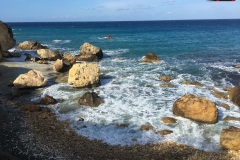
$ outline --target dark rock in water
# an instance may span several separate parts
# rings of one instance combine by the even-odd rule
[[[164,75],[159,78],[159,79],[165,82],[171,82],[169,81],[173,80],[173,78],[169,76]]]
[[[45,97],[40,100],[40,104],[47,105],[52,104],[56,104],[57,101],[51,96],[47,95]]]
[[[13,33],[11,27],[10,27],[6,24],[1,21],[0,22],[0,41],[1,49],[2,51],[6,51],[11,48],[15,46],[16,42],[16,41],[13,37]]]
[[[160,130],[162,131],[158,131],[157,134],[160,135],[167,135],[173,133],[173,131],[169,130]]]
[[[89,92],[85,93],[79,100],[78,102],[81,106],[82,105],[93,107],[97,107],[101,104],[104,103],[100,97],[99,97],[97,93],[93,92]]]
[[[220,145],[221,145],[223,149],[236,150],[240,150],[240,128],[236,128],[236,127],[231,126],[227,128],[222,130],[220,136]]]
[[[150,52],[148,52],[146,56],[143,58],[142,58],[141,62],[148,63],[160,62],[160,58],[157,57],[154,53]]]
[[[224,118],[223,119],[224,122],[233,121],[240,121],[240,118],[228,116]]]
[[[80,48],[80,55],[95,55],[99,58],[97,59],[102,59],[103,57],[103,53],[101,49],[100,48],[93,45],[87,42],[85,42]]]
[[[150,130],[154,130],[154,127],[150,125],[144,124],[145,125],[141,125],[140,130],[145,131],[143,130],[149,131]]]
[[[87,55],[89,54],[82,54],[80,55],[76,55],[75,57],[76,61],[80,61],[93,62],[98,62],[99,60],[97,56],[93,54],[91,55],[92,54]]]
[[[47,49],[47,47],[40,44],[39,42],[35,41],[25,41],[21,43],[17,46],[18,49],[25,50],[34,50],[43,49]]]
[[[222,103],[221,106],[228,110],[230,109],[230,106],[228,104]]]
[[[177,121],[177,119],[170,117],[165,117],[161,118],[161,121],[167,124],[175,124]]]
[[[196,81],[192,82],[190,81],[186,81],[181,83],[182,84],[189,85],[193,85],[201,87],[203,87],[203,83],[202,85],[201,83]]]
[[[129,124],[123,123],[117,123],[116,126],[125,128],[129,126]]]
[[[110,39],[113,38],[111,35],[107,35],[103,37],[106,39]]]
[[[229,94],[229,98],[233,103],[234,104],[239,107],[240,107],[240,86],[237,86],[233,88],[227,93]]]
[[[24,106],[23,106],[19,109],[22,111],[36,112],[42,111],[41,110],[40,106],[39,106],[35,104],[29,104]]]

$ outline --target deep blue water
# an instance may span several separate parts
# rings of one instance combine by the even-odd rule
[[[45,89],[43,95],[48,94],[58,98],[65,98],[66,102],[51,107],[59,116],[60,118],[71,122],[73,126],[79,134],[93,138],[100,139],[110,144],[121,144],[121,145],[138,143],[143,144],[159,141],[169,140],[187,144],[201,149],[210,150],[214,150],[219,149],[219,136],[221,129],[226,128],[229,124],[240,128],[240,124],[236,122],[224,123],[221,119],[227,115],[240,117],[239,109],[228,100],[220,99],[213,96],[210,90],[212,87],[222,92],[224,87],[232,87],[239,84],[240,80],[240,69],[233,67],[240,62],[240,20],[187,20],[183,21],[148,21],[104,22],[71,22],[7,23],[13,30],[17,43],[28,40],[35,40],[47,46],[51,49],[55,49],[66,53],[79,54],[79,48],[85,42],[89,42],[103,50],[104,56],[103,60],[98,63],[102,72],[112,78],[101,80],[102,86],[92,89],[100,94],[105,103],[96,109],[90,109],[86,107],[79,107],[76,101],[86,90],[72,90],[70,85],[64,84],[57,84]],[[201,97],[206,97],[217,104],[221,117],[217,124],[213,125],[200,125],[189,120],[178,117],[178,124],[171,126],[161,123],[159,119],[164,116],[172,116],[171,108],[175,100],[188,93],[194,94]],[[145,132],[139,131],[139,125],[148,123],[154,126],[157,131],[163,129],[172,129],[174,133],[164,137],[157,136],[154,132]],[[153,52],[163,60],[159,63],[148,65],[140,64],[139,61],[149,51]],[[175,88],[163,88],[158,85],[164,82],[157,80],[160,75],[168,75],[176,78],[171,82]],[[191,86],[182,85],[179,83],[186,80],[198,81],[205,85],[202,88]],[[117,128],[115,123],[130,123],[129,127],[122,129]],[[226,103],[230,105],[231,109],[227,110],[220,106],[221,103]],[[84,118],[85,122],[80,124],[76,121],[81,114]],[[104,39],[104,35],[112,35],[113,39]],[[115,85],[111,83],[115,81],[121,83],[121,85]],[[138,142],[133,142],[131,138],[137,138]],[[85,125],[88,127],[83,129],[81,125]],[[152,87],[145,87],[148,85]]]

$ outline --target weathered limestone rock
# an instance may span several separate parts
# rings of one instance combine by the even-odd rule
[[[165,82],[171,82],[169,81],[173,80],[173,78],[169,76],[164,75],[159,78],[159,79]]]
[[[59,59],[57,59],[55,63],[53,65],[53,70],[58,71],[56,72],[60,72],[63,68],[63,61]]]
[[[36,112],[42,111],[41,110],[40,106],[39,106],[35,104],[30,104],[20,107],[20,110],[23,111]]]
[[[201,83],[196,81],[192,82],[190,81],[186,81],[181,83],[182,84],[189,85],[193,85],[201,87],[203,87],[203,83],[202,85]]]
[[[87,42],[85,42],[80,48],[80,55],[87,55],[85,54],[90,55],[95,55],[99,58],[97,59],[102,59],[103,57],[103,53],[101,49],[100,48],[93,45]]]
[[[40,57],[42,59],[53,61],[57,60],[58,59],[62,59],[63,55],[61,52],[55,50],[45,49],[40,49],[36,51],[38,52],[37,53]]]
[[[15,46],[16,42],[16,41],[13,37],[13,33],[11,27],[10,27],[6,24],[1,21],[0,22],[0,43],[2,50],[2,51],[6,51],[11,48]]]
[[[236,86],[234,87],[228,92],[229,96],[229,98],[233,103],[234,104],[239,107],[240,107],[240,86]]]
[[[73,56],[71,55],[73,54],[68,53],[70,54],[66,54],[64,55],[62,60],[65,65],[71,66],[76,62],[76,58]]]
[[[51,96],[47,95],[45,97],[40,100],[40,104],[44,105],[55,104],[56,104],[57,101]]]
[[[28,73],[19,75],[14,81],[13,83],[16,88],[27,88],[38,87],[45,86],[47,83],[47,79],[43,76],[41,72],[36,70],[30,70]]]
[[[220,136],[220,145],[223,147],[221,148],[232,150],[240,150],[240,128],[236,128],[236,127],[231,126],[227,128],[222,130]]]
[[[92,55],[88,54],[90,55],[86,54],[82,54],[80,55],[76,55],[75,57],[77,61],[81,61],[92,62],[98,62],[98,57],[96,55]]]
[[[158,131],[157,134],[160,135],[167,135],[173,133],[173,131],[169,130],[160,130],[162,131]]]
[[[78,104],[92,107],[97,107],[101,104],[104,103],[100,97],[99,97],[97,93],[93,92],[89,92],[85,93],[78,101]]]
[[[160,58],[157,57],[154,53],[150,52],[148,52],[146,56],[142,58],[141,62],[148,63],[160,62]]]
[[[140,130],[145,131],[143,130],[149,131],[150,130],[154,130],[154,127],[150,125],[144,124],[145,125],[141,125]]]
[[[215,104],[209,100],[205,98],[200,98],[195,96],[191,94],[187,94],[176,101],[174,102],[173,107],[173,114],[177,116],[179,116],[190,119],[195,121],[212,124],[215,123],[217,123],[218,115],[218,110]]]
[[[228,94],[223,92],[220,92],[215,89],[212,89],[212,93],[215,97],[219,98],[228,99]]]
[[[43,49],[47,49],[47,47],[40,44],[39,42],[35,41],[25,41],[21,43],[18,43],[20,44],[16,47],[19,49],[24,50],[34,50]]]
[[[177,119],[170,117],[165,117],[161,118],[161,121],[167,124],[173,124],[177,123]]]
[[[73,87],[86,87],[99,86],[100,84],[100,68],[95,64],[90,63],[88,64],[80,64],[76,63],[78,64],[74,64],[72,68],[69,70],[69,74],[68,83],[73,85]]]

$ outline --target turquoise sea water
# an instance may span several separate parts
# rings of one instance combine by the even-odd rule
[[[44,89],[42,96],[48,94],[56,98],[64,98],[65,102],[50,106],[53,111],[58,114],[59,119],[71,122],[73,128],[80,134],[88,137],[92,139],[96,138],[110,144],[130,145],[138,143],[142,144],[151,143],[156,143],[168,140],[193,146],[200,149],[211,150],[216,150],[220,149],[219,140],[219,136],[222,129],[230,125],[240,127],[240,123],[232,121],[228,123],[221,121],[226,115],[240,117],[239,108],[235,106],[228,100],[221,99],[214,97],[209,89],[214,88],[223,92],[223,87],[232,87],[239,84],[240,76],[240,69],[233,67],[240,62],[240,20],[192,20],[190,21],[147,21],[125,22],[86,22],[22,23],[7,23],[13,30],[14,36],[18,43],[28,40],[35,40],[47,46],[51,49],[55,49],[66,53],[79,54],[79,47],[85,42],[89,42],[99,47],[103,50],[104,56],[103,60],[98,63],[103,75],[101,80],[102,86],[90,89],[72,89],[72,87],[66,84],[55,84]],[[160,118],[166,116],[173,116],[172,111],[172,105],[179,98],[188,93],[194,94],[201,97],[205,97],[216,103],[219,110],[219,123],[212,125],[199,124],[184,118],[177,117],[178,123],[174,125],[166,125],[161,122]],[[97,108],[90,108],[78,105],[77,100],[87,91],[94,91],[98,93],[105,103]],[[163,60],[161,62],[150,65],[139,63],[140,59],[150,50]],[[175,86],[172,88],[163,88],[158,85],[163,83],[157,79],[162,75],[167,75],[175,78],[171,83]],[[205,87],[187,86],[179,83],[187,80],[200,81]],[[139,129],[142,124],[150,124],[155,127],[155,131],[140,131]],[[174,130],[172,134],[165,136],[159,136],[155,132],[164,129]],[[127,123],[130,125],[126,128],[116,127],[116,123]],[[221,103],[226,103],[230,105],[231,109],[227,110],[220,106]],[[77,121],[80,115],[85,118],[83,123]],[[112,35],[113,39],[104,39],[104,35]],[[32,100],[36,101],[41,97],[37,97]],[[117,82],[122,83],[119,85],[112,83]]]

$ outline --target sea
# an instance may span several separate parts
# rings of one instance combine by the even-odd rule
[[[230,126],[240,127],[240,122],[236,121],[225,122],[221,119],[227,116],[240,117],[240,109],[228,100],[215,97],[211,92],[213,88],[221,92],[225,92],[223,88],[239,85],[240,81],[240,68],[235,67],[240,61],[240,19],[233,20],[188,20],[154,21],[86,22],[38,22],[6,23],[12,28],[17,44],[24,41],[35,40],[51,49],[60,51],[65,54],[70,53],[75,56],[80,53],[79,48],[84,42],[88,42],[102,49],[104,57],[98,64],[101,72],[101,86],[92,88],[77,89],[66,83],[54,83],[42,89],[40,95],[32,98],[32,102],[38,102],[40,98],[49,95],[57,99],[64,99],[64,101],[48,106],[57,116],[59,120],[68,121],[75,132],[90,139],[96,139],[111,145],[116,145],[155,144],[169,141],[184,144],[208,151],[221,151],[220,138],[221,130]],[[180,117],[175,117],[172,112],[172,108],[175,101],[186,94],[193,94],[199,97],[205,97],[215,103],[219,111],[218,123],[214,124],[204,124]],[[78,100],[83,94],[94,91],[103,99],[104,103],[95,108],[79,105]],[[144,64],[139,62],[148,52],[152,52],[160,58],[161,62],[150,64]],[[167,88],[159,86],[164,83],[158,79],[162,74],[175,78],[170,83],[175,87]],[[177,118],[177,123],[172,125],[163,123],[160,119],[167,116]],[[192,85],[184,85],[180,82],[187,81],[197,81],[203,84],[203,88]],[[155,126],[153,131],[141,131],[140,126],[144,124]],[[172,134],[161,136],[155,132],[166,129],[173,130]],[[230,106],[229,111],[220,105],[224,102]],[[127,124],[127,127],[120,127],[116,124]],[[110,34],[113,38],[109,39],[103,37]],[[84,121],[79,121],[80,116],[84,117]]]

